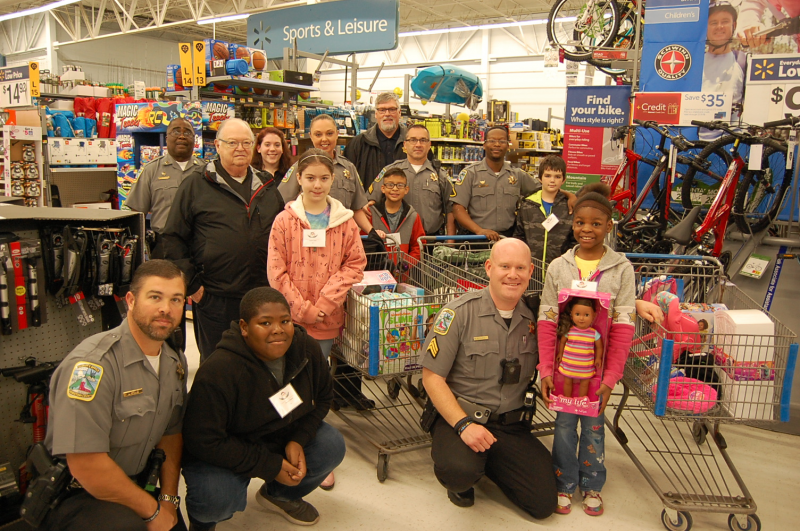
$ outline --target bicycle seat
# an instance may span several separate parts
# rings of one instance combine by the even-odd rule
[[[664,238],[672,240],[681,245],[688,245],[692,240],[692,236],[694,229],[694,225],[698,218],[701,212],[701,206],[698,205],[694,207],[684,219],[676,225],[664,233]]]

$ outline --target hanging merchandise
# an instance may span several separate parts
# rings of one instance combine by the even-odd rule
[[[474,111],[482,99],[483,91],[481,80],[475,75],[461,68],[448,64],[444,64],[419,70],[411,82],[411,87],[415,94],[423,100],[439,103],[465,105]]]

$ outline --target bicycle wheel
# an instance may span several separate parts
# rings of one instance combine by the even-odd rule
[[[681,203],[686,210],[698,205],[708,206],[712,202],[732,160],[732,156],[726,148],[735,142],[735,137],[726,135],[706,145],[697,156],[701,165],[695,164],[689,165],[683,176],[683,180],[680,186],[681,194]]]
[[[783,200],[792,178],[793,170],[786,170],[786,150],[779,147],[769,146],[764,149],[762,157],[762,170],[756,171],[746,171],[742,181],[737,188],[732,215],[739,229],[746,234],[759,232],[767,228],[777,216]]]
[[[620,23],[619,8],[615,0],[557,0],[551,9],[546,27],[549,42],[564,51],[564,56],[573,61],[583,61],[591,58],[594,48],[609,46],[617,34]],[[571,23],[562,19],[573,17],[575,21]]]
[[[617,50],[630,50],[634,48],[636,38],[636,19],[637,15],[635,7],[632,4],[620,7],[620,24],[617,32],[609,46]],[[608,76],[615,78],[622,76],[624,84],[630,84],[631,80],[627,75],[628,70],[611,68],[611,61],[596,59],[590,57],[586,61]],[[642,39],[642,35],[640,31],[639,40],[641,45]],[[642,24],[645,23],[642,16]]]
[[[675,180],[672,186],[672,191],[670,199],[671,204],[686,209],[686,205],[683,201],[683,189],[687,173],[694,168],[691,178],[695,179],[695,174],[700,171],[699,179],[705,182],[706,176],[702,174],[706,171],[713,175],[724,175],[732,159],[731,155],[721,147],[712,148],[703,155],[703,151],[709,146],[710,142],[699,140],[691,141],[695,145],[688,150],[679,153],[676,162],[676,171]],[[654,188],[654,195],[660,194],[660,182],[657,182]],[[693,164],[701,164],[705,169],[701,171],[697,167],[693,168]]]

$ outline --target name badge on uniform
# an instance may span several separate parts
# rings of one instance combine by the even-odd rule
[[[386,235],[386,245],[392,246],[399,247],[402,241],[400,233],[392,233]]]
[[[287,385],[269,398],[279,415],[283,418],[303,403],[303,402],[291,384],[287,384]]]
[[[543,228],[548,232],[554,227],[558,224],[559,220],[555,215],[551,213],[542,223]]]
[[[585,291],[597,292],[598,288],[598,284],[597,282],[582,280],[572,280],[572,289],[584,290]]]
[[[164,172],[162,172],[162,175],[158,177],[158,180],[167,180],[171,177]]]
[[[303,229],[303,247],[325,247],[326,243],[326,233],[325,229]]]
[[[478,188],[488,187],[485,180],[483,181],[479,181]]]

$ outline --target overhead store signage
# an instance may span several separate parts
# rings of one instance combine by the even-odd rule
[[[682,23],[699,21],[700,17],[700,0],[648,0],[645,11],[645,20],[648,25],[653,24]]]
[[[249,16],[247,26],[248,46],[264,50],[269,58],[283,58],[283,48],[292,47],[295,38],[299,50],[320,54],[327,50],[332,55],[350,53],[390,50],[396,48],[398,41],[399,11],[397,0],[343,0],[265,12]]]
[[[630,90],[625,87],[591,87],[570,87],[567,92],[565,124],[570,125],[601,127],[616,127],[629,124],[629,102]]]
[[[796,54],[789,55],[758,55],[750,58],[748,68],[747,90],[745,96],[742,120],[746,123],[757,125],[762,125],[767,122],[784,118],[786,114],[800,117],[800,55]]]
[[[639,93],[635,94],[633,115],[634,119],[657,122],[663,124],[691,126],[691,120],[706,121],[720,120],[729,121],[731,117],[731,94],[711,92],[687,92],[683,93]]]
[[[31,97],[40,97],[39,86],[39,70],[37,62],[29,62],[28,66],[21,66],[0,68],[0,108],[28,107],[32,105]]]

